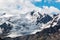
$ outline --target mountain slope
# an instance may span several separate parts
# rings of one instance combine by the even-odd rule
[[[10,15],[10,16],[6,16],[7,14],[5,14],[1,17],[2,20],[1,21],[2,23],[0,23],[0,28],[1,28],[2,32],[1,34],[3,33],[6,33],[2,35],[3,37],[2,38],[5,38],[5,37],[11,37],[11,38],[14,38],[19,36],[32,35],[32,34],[36,34],[37,32],[39,32],[47,28],[50,28],[51,27],[51,29],[53,29],[54,31],[56,31],[55,29],[52,28],[53,27],[56,25],[60,23],[58,22],[60,18],[59,17],[60,17],[60,14],[52,15],[52,14],[44,14],[43,16],[41,13],[35,11],[32,11],[25,14],[20,14],[20,15],[13,15],[12,16]],[[10,27],[10,25],[13,25]],[[11,28],[10,30],[9,28]],[[49,31],[50,29],[48,29]],[[3,32],[6,31],[6,32]],[[5,26],[4,26],[5,25]],[[3,36],[4,35],[4,36]]]
[[[43,31],[38,32],[35,34],[23,36],[21,36],[14,38],[7,37],[0,40],[60,40],[60,22],[58,25],[59,20],[57,23],[58,24],[53,27],[51,27],[41,30]]]

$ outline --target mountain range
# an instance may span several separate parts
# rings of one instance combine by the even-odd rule
[[[23,14],[21,14],[17,15],[4,13],[0,14],[0,21],[1,19],[0,24],[0,39],[3,40],[49,40],[47,39],[52,40],[59,40],[60,38],[59,39],[60,33],[59,35],[60,31],[60,14],[47,14],[45,13],[43,14],[39,12],[33,11]]]

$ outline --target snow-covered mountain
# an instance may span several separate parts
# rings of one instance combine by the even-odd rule
[[[18,14],[14,15],[16,14],[5,13],[1,13],[0,16],[0,34],[3,34],[4,37],[9,37],[14,38],[14,37],[27,35],[34,34],[37,32],[41,31],[46,28],[53,27],[55,25],[57,25],[57,21],[58,22],[60,18],[60,14],[47,14],[45,13],[43,14],[37,11],[33,10],[33,11],[28,12],[24,14]]]

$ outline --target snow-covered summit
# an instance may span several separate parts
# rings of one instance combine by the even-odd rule
[[[12,29],[6,34],[9,34],[5,37],[10,37],[14,38],[14,37],[27,35],[34,34],[37,32],[42,30],[51,26],[52,23],[52,26],[56,25],[58,20],[60,19],[59,17],[60,15],[59,14],[54,16],[53,14],[46,14],[42,15],[40,12],[34,11],[29,12],[24,14],[18,14],[20,15],[16,14],[18,15],[10,14],[2,14],[2,16],[0,18],[1,19],[0,24],[1,26],[4,22],[5,23],[8,25],[8,24],[12,25]],[[4,26],[1,30],[2,30],[2,34],[4,30],[3,31]],[[55,23],[54,20],[56,20],[56,21]],[[9,30],[8,28],[7,30]],[[58,19],[56,19],[56,18],[57,18]]]

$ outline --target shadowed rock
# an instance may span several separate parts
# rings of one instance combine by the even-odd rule
[[[1,36],[5,36],[9,33],[12,28],[13,27],[9,24],[3,23],[1,26],[0,24],[0,28],[3,29],[4,29],[2,34],[1,35]]]

